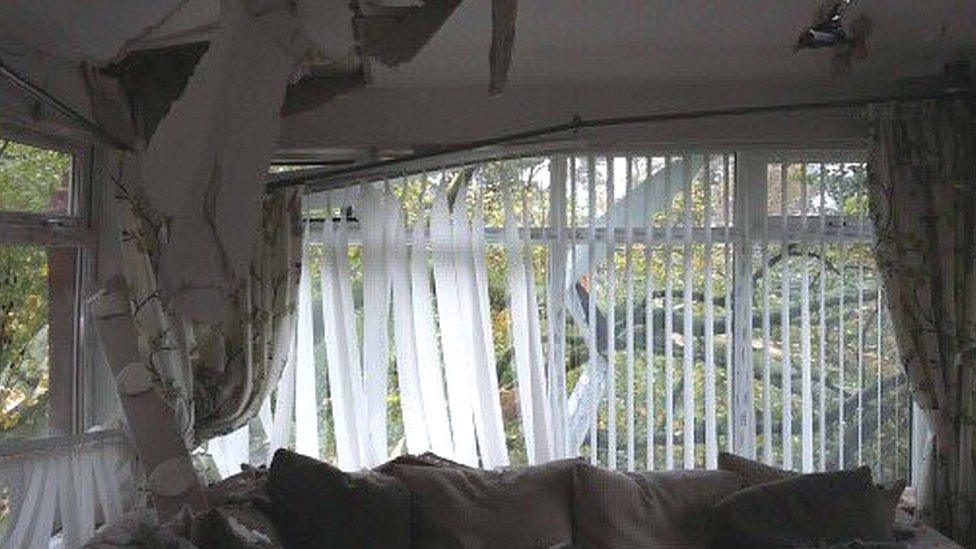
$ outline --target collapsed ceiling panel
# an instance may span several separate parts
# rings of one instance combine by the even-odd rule
[[[359,7],[357,18],[357,26],[365,55],[378,60],[386,66],[393,67],[412,60],[454,12],[461,0],[426,0],[421,4],[408,5],[380,4],[373,2],[362,2]]]

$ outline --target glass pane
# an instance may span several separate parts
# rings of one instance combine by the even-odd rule
[[[0,441],[7,439],[40,437],[67,431],[70,426],[71,396],[74,333],[75,275],[77,251],[69,248],[46,249],[38,246],[2,246],[0,250]]]
[[[12,211],[34,213],[70,213],[70,189],[72,156],[68,153],[34,147],[13,141],[0,139],[0,211]]]
[[[801,393],[805,343],[808,347],[812,382],[812,397],[814,464],[820,468],[819,443],[824,442],[824,465],[828,470],[870,464],[879,480],[905,476],[909,459],[909,426],[911,402],[905,377],[900,370],[896,347],[870,239],[858,227],[868,227],[864,164],[772,164],[768,164],[768,228],[772,231],[782,227],[783,174],[786,174],[786,213],[795,221],[785,243],[779,235],[768,240],[754,255],[754,335],[759,343],[755,356],[759,455],[769,447],[773,464],[800,467],[803,402]],[[845,237],[830,233],[843,225],[855,228]],[[765,406],[764,394],[769,394],[769,426],[763,425]],[[802,211],[807,212],[806,232],[802,233]],[[769,333],[766,342],[762,327],[767,318]],[[792,413],[791,423],[785,422],[784,410]],[[805,181],[807,202],[802,202]],[[783,457],[788,448],[793,458]],[[784,370],[791,383],[785,383]]]

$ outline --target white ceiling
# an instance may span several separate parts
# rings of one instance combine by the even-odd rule
[[[0,35],[3,39],[3,44],[9,48],[14,40],[70,60],[88,59],[101,60],[112,59],[126,41],[160,20],[175,7],[181,4],[181,0],[0,0]]]
[[[829,52],[820,51],[793,52],[791,48],[801,28],[811,23],[821,0],[533,0],[520,2],[514,56],[509,82],[516,84],[624,81],[632,83],[819,80],[829,77]],[[0,44],[9,48],[9,36],[68,59],[111,59],[126,41],[142,34],[179,6],[179,13],[149,36],[150,43],[167,43],[185,31],[212,23],[218,0],[0,0]],[[976,0],[855,0],[850,16],[865,12],[874,23],[869,60],[856,64],[853,77],[860,79],[890,79],[936,72],[945,61],[976,49]],[[392,70],[373,63],[373,84],[378,87],[449,87],[487,82],[491,16],[490,0],[464,0],[441,30],[413,61]],[[345,6],[348,0],[317,0]],[[339,16],[337,21],[345,28],[347,19]]]
[[[515,48],[509,82],[515,84],[593,81],[656,83],[681,81],[702,82],[794,80],[822,80],[830,77],[829,51],[794,52],[792,48],[802,28],[811,24],[821,0],[603,0],[534,0],[519,2]],[[976,47],[976,0],[856,0],[846,20],[864,12],[875,25],[869,42],[872,52],[865,62],[856,64],[852,77],[864,79],[887,78],[936,73],[945,61]],[[487,81],[491,13],[489,0],[465,0],[447,23],[412,63],[393,69],[374,67],[374,84],[381,87],[457,86]]]

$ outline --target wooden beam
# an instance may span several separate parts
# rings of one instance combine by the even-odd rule
[[[489,93],[493,96],[500,95],[506,83],[511,62],[515,36],[517,8],[517,0],[492,0],[492,37],[490,53],[490,76]]]

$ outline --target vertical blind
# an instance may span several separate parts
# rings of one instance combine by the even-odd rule
[[[719,152],[561,155],[513,159],[409,175],[308,197],[306,247],[295,355],[263,420],[279,444],[332,460],[349,469],[376,465],[395,453],[432,451],[468,464],[491,467],[584,454],[594,463],[625,470],[715,467],[719,450],[732,450],[792,469],[811,471],[868,463],[879,477],[905,476],[909,460],[910,399],[897,359],[872,253],[862,166],[853,154],[742,154]]]

